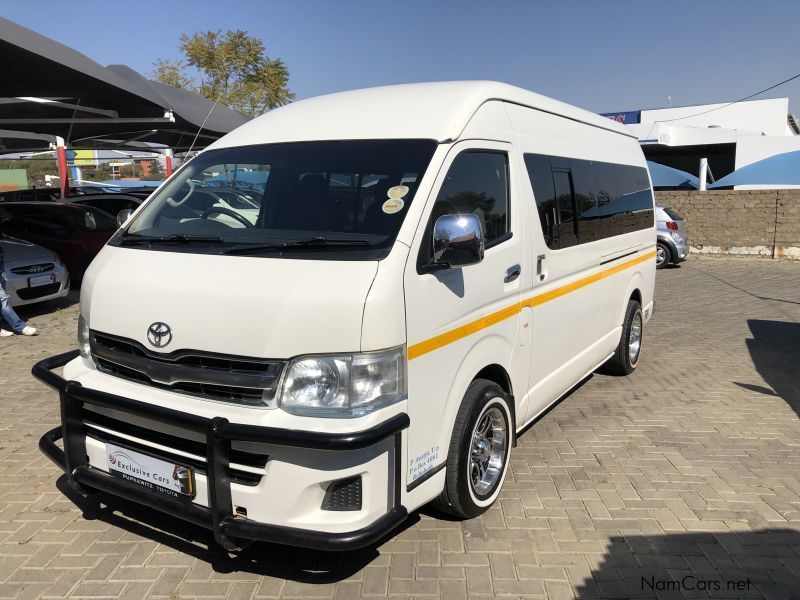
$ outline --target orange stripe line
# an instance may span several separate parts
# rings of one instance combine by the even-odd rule
[[[534,296],[461,326],[408,347],[408,359],[412,360],[498,323],[517,314],[525,307],[533,308],[587,286],[650,259],[655,258],[656,253],[653,251],[601,271],[552,290]]]

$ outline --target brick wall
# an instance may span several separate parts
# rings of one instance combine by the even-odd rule
[[[692,252],[707,254],[757,256],[769,258],[786,258],[800,260],[800,189],[775,190],[685,191],[656,191],[656,204],[669,206],[684,219]]]

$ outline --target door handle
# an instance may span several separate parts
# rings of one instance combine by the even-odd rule
[[[543,262],[546,258],[546,254],[541,254],[537,256],[537,274],[541,282],[545,279],[545,275],[543,272]]]
[[[509,283],[513,281],[518,278],[521,273],[521,267],[518,263],[508,268],[505,273],[504,280],[505,283]]]

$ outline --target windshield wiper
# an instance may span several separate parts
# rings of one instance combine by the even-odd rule
[[[224,251],[223,254],[238,255],[256,254],[260,252],[280,252],[296,250],[300,250],[321,249],[333,247],[367,247],[371,245],[368,240],[362,239],[333,239],[318,236],[318,237],[309,238],[280,244],[266,244],[235,247]]]
[[[172,234],[170,235],[161,237],[147,236],[125,237],[120,241],[120,245],[130,245],[160,243],[222,243],[223,239],[218,236],[197,236],[181,234]]]
[[[283,245],[286,247],[295,247],[318,246],[369,246],[370,244],[368,240],[362,239],[333,239],[320,236],[289,242]]]

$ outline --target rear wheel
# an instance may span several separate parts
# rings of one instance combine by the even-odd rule
[[[490,381],[478,379],[470,384],[457,415],[447,459],[445,489],[433,503],[439,510],[460,518],[473,518],[485,512],[496,500],[506,474],[513,437],[513,421],[507,395],[498,385]]]
[[[635,370],[640,358],[643,335],[643,317],[640,303],[632,298],[628,304],[623,324],[621,337],[615,353],[605,365],[606,370],[614,374],[625,375],[629,374]]]
[[[661,269],[665,268],[671,262],[672,258],[672,254],[668,246],[664,244],[659,242],[657,243],[656,258],[656,268]]]

